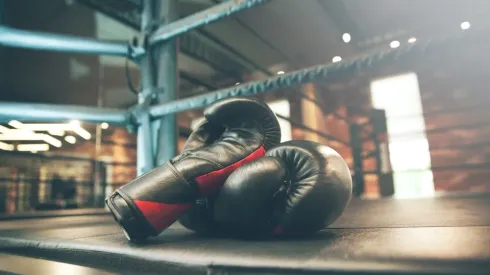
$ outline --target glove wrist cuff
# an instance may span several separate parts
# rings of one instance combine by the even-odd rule
[[[125,193],[123,190],[118,190],[107,199],[106,198],[106,203],[111,211],[115,220],[120,226],[123,230],[128,240],[136,241],[142,239],[144,239],[151,236],[155,236],[157,234],[150,224],[139,211],[132,201]]]

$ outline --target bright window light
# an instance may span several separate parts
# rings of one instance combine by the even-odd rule
[[[345,33],[342,35],[342,39],[345,43],[349,43],[351,40],[351,35],[349,33]]]
[[[340,61],[343,59],[339,56],[336,56],[332,58],[332,62],[335,63]]]
[[[462,22],[460,25],[460,26],[462,30],[466,30],[470,28],[471,26],[469,22],[465,21],[466,22]]]
[[[372,106],[377,109],[384,109],[386,113],[388,133],[388,140],[389,156],[386,156],[390,161],[395,187],[395,197],[400,198],[409,198],[433,196],[434,192],[434,186],[433,177],[431,169],[431,161],[428,141],[425,132],[425,125],[417,75],[414,73],[410,73],[376,80],[371,83],[371,92]],[[414,133],[407,136],[407,132]]]
[[[398,48],[400,46],[400,42],[396,40],[394,42],[393,40],[390,44],[390,47],[393,48]]]

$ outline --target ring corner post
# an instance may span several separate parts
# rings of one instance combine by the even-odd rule
[[[147,112],[154,88],[155,68],[151,63],[152,53],[149,48],[141,58],[140,64],[141,76],[141,83],[142,89],[138,96],[138,105],[143,109],[138,122],[139,124],[137,128],[137,177],[147,172],[153,168],[155,164],[153,154],[153,149],[154,147],[152,139],[154,130],[151,123],[149,113]],[[143,6],[141,28],[142,33],[146,34],[152,30],[152,26],[155,19],[154,13],[157,0],[143,0]]]
[[[157,102],[162,103],[169,102],[177,99],[178,87],[178,70],[177,63],[178,49],[177,36],[166,41],[154,45],[153,50],[157,60],[155,69],[157,73]],[[160,165],[173,158],[177,153],[178,137],[177,116],[176,112],[159,118],[159,129],[157,130],[156,165]],[[163,19],[163,24],[168,24],[174,21],[178,20],[177,0],[168,0],[161,2],[159,9],[159,18]]]

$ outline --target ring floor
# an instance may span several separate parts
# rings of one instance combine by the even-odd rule
[[[342,217],[330,227],[309,238],[274,239],[257,241],[199,236],[177,225],[173,226],[159,236],[142,244],[129,243],[110,215],[106,214],[54,217],[47,215],[42,218],[0,220],[0,252],[11,257],[31,257],[83,266],[103,272],[113,272],[119,274],[382,274],[490,274],[490,194],[484,193],[421,199],[399,200],[392,199],[370,200],[352,200]]]

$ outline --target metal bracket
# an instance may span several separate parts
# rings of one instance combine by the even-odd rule
[[[146,97],[144,101],[129,108],[129,109],[126,115],[127,115],[127,128],[130,133],[136,133],[139,125],[141,123],[142,117],[149,115],[149,107],[151,103],[152,99],[150,97]]]
[[[140,38],[142,37],[134,36],[128,44],[128,57],[129,57],[134,61],[138,63],[141,58],[144,57],[147,52],[147,48],[146,48],[144,43],[140,43],[140,41],[145,41],[144,38]]]
[[[126,115],[127,126],[128,132],[135,133],[139,124],[141,123],[141,118],[149,115],[149,108],[157,99],[158,93],[162,93],[165,89],[155,87],[151,89],[146,89],[142,90],[141,95],[139,96],[143,98],[143,102],[137,104],[129,108],[129,109]]]
[[[131,45],[129,45],[128,50],[128,56],[133,60],[138,63],[140,59],[144,56],[146,52],[143,48],[139,47],[135,47]]]

